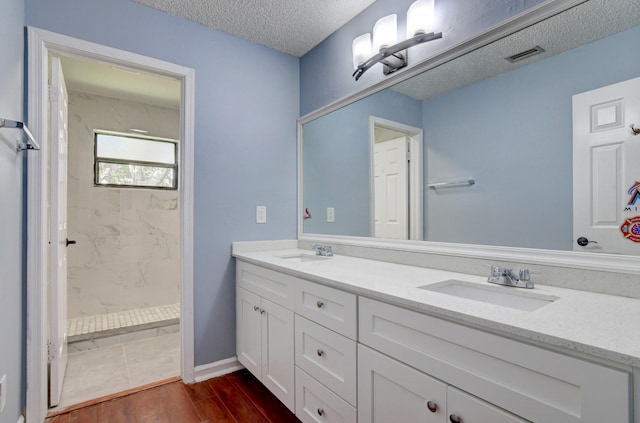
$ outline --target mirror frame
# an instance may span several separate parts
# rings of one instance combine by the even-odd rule
[[[626,256],[612,254],[495,246],[474,244],[460,244],[429,241],[402,241],[368,237],[345,236],[304,233],[303,216],[303,151],[303,125],[314,120],[426,71],[537,23],[582,3],[587,0],[548,0],[436,55],[426,59],[401,72],[393,74],[370,86],[329,104],[298,119],[297,124],[298,196],[298,209],[297,232],[299,241],[317,242],[419,253],[501,261],[516,262],[627,274],[640,274],[640,256]]]

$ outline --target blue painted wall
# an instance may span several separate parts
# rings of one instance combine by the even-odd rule
[[[196,72],[195,173],[195,365],[202,365],[235,356],[235,304],[234,281],[235,266],[230,254],[231,241],[270,239],[290,239],[296,237],[296,119],[299,115],[299,60],[292,57],[141,5],[129,0],[26,0],[26,18],[29,25],[194,68]],[[268,224],[255,225],[255,205],[266,205],[268,210]]]
[[[7,386],[7,401],[5,410],[0,415],[0,423],[15,423],[23,410],[26,390],[24,375],[25,367],[25,350],[23,334],[24,302],[23,243],[24,208],[23,157],[24,153],[17,153],[15,149],[17,140],[22,140],[19,130],[11,129],[0,129],[0,270],[3,274],[0,278],[0,378],[6,374]],[[4,0],[0,17],[0,40],[4,40],[0,60],[0,118],[23,121],[24,77],[23,59],[25,10],[23,0]]]
[[[640,26],[621,33],[523,68],[475,84],[425,102],[423,110],[426,149],[425,156],[428,182],[471,176],[478,180],[474,187],[437,191],[429,190],[425,205],[429,219],[425,220],[425,230],[430,241],[465,242],[498,245],[572,250],[572,232],[572,95],[640,76],[640,60],[629,61],[627,53],[635,48],[640,37]]]
[[[380,65],[376,65],[365,73],[357,82],[352,78],[353,68],[351,49],[353,39],[362,34],[371,32],[376,21],[383,16],[396,13],[398,21],[398,40],[406,39],[406,11],[414,0],[378,0],[300,59],[300,81],[301,91],[300,106],[301,114],[305,115],[326,105],[363,89],[385,78]],[[436,14],[436,31],[443,33],[443,38],[412,48],[409,53],[409,68],[434,55],[542,2],[544,0],[486,1],[481,2],[474,0],[452,1],[437,1],[435,2]]]
[[[303,154],[304,208],[309,208],[312,218],[304,222],[304,232],[309,233],[362,236],[370,236],[370,154],[369,117],[374,116],[416,127],[421,127],[422,102],[389,90],[385,90],[309,123],[304,125]],[[335,207],[335,223],[326,223],[326,207]]]

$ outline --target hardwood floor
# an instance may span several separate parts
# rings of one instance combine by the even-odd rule
[[[181,423],[215,423],[219,422],[240,423],[299,423],[298,419],[258,381],[246,369],[192,385],[185,385],[181,382],[173,382],[79,409],[47,419],[47,423]]]

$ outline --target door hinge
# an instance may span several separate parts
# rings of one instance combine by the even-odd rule
[[[406,157],[407,161],[410,161],[411,159],[411,145],[409,140],[407,138],[406,151]]]
[[[51,341],[47,341],[47,362],[50,363],[56,358],[56,348],[55,344]]]
[[[48,98],[50,102],[56,102],[58,98],[57,95],[58,95],[57,91],[52,89],[53,88],[50,84],[48,87]]]

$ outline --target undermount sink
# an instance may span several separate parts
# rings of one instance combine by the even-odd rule
[[[330,257],[315,255],[301,253],[296,254],[286,255],[276,257],[292,262],[299,262],[297,263],[306,262],[310,262],[314,261],[325,260]]]
[[[559,298],[557,297],[549,296],[520,291],[515,291],[520,288],[484,286],[468,282],[456,280],[447,280],[442,282],[418,287],[420,289],[431,291],[467,299],[511,308],[526,311],[534,311],[549,304]]]

